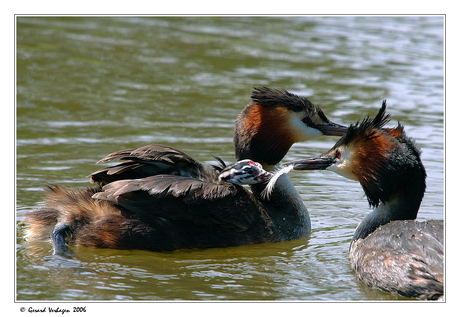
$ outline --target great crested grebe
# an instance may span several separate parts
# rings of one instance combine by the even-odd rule
[[[411,138],[407,137],[401,124],[394,128],[382,128],[389,120],[389,115],[385,114],[385,100],[378,114],[374,119],[367,118],[360,123],[350,126],[347,133],[328,151],[317,158],[292,162],[295,170],[327,169],[353,180],[359,181],[367,197],[370,206],[375,208],[358,226],[351,242],[349,256],[351,266],[359,280],[368,286],[406,297],[434,300],[441,298],[444,292],[444,277],[443,270],[444,254],[443,243],[444,239],[443,228],[443,221],[433,220],[422,222],[415,221],[426,187],[425,183],[426,173],[420,158],[420,152]]]
[[[261,197],[262,184],[251,184],[252,193],[240,186],[221,180],[232,179],[214,167],[203,165],[182,152],[167,146],[152,145],[133,150],[125,150],[110,154],[101,161],[122,160],[120,164],[105,168],[91,175],[91,180],[102,185],[84,190],[67,188],[60,186],[50,186],[45,204],[42,208],[27,215],[25,220],[28,227],[27,236],[29,240],[52,236],[55,255],[73,255],[67,244],[98,248],[129,249],[142,249],[154,251],[164,251],[180,249],[222,247],[290,240],[308,236],[311,230],[309,214],[300,197],[286,175],[280,177],[269,199]],[[252,100],[237,117],[234,140],[237,161],[246,159],[260,161],[265,169],[270,171],[285,155],[293,143],[312,139],[324,135],[344,135],[347,128],[330,122],[320,109],[307,100],[285,91],[261,87],[253,91]]]
[[[172,183],[184,183],[183,193],[175,193],[183,196],[187,195],[187,190],[194,187],[192,191],[196,194],[202,196],[206,195],[206,191],[216,191],[231,197],[239,192],[232,192],[233,188],[229,183],[236,185],[248,185],[267,181],[273,175],[264,170],[260,164],[247,159],[226,166],[224,162],[217,158],[222,166],[209,166],[207,171],[193,178],[178,177],[166,174],[143,178],[117,181],[117,195],[121,196],[123,191],[135,191],[136,186],[150,188],[153,184],[155,191],[167,190]],[[80,209],[66,211],[70,217],[88,217],[88,219],[71,219],[69,223],[84,225],[98,217],[91,209],[91,205],[87,206],[89,214],[85,215],[80,211],[85,207],[80,204],[84,199],[89,205],[90,197],[95,198],[99,197],[104,200],[108,200],[105,196],[113,194],[109,189],[101,192],[97,187],[78,192],[61,186],[49,186],[48,189],[53,193],[49,199],[66,199],[58,204]],[[75,229],[70,227],[65,220],[55,225],[51,234],[55,254],[70,257],[76,255],[66,246],[66,236],[73,233]],[[156,153],[165,159],[169,156],[184,160],[188,160],[190,164],[199,164],[182,152],[170,147],[159,145],[143,146],[144,151],[148,150],[151,154]],[[47,216],[56,217],[55,211],[44,210],[31,217],[40,217]],[[49,200],[48,205],[56,205],[55,201]],[[79,201],[79,206],[74,206],[75,201]],[[81,239],[85,239],[80,231],[75,231],[82,235]],[[34,219],[41,221],[41,217]],[[101,205],[96,208],[105,208]],[[142,226],[137,228],[142,231]],[[224,190],[230,190],[226,194]],[[124,204],[120,202],[120,207]],[[122,213],[124,210],[119,208]],[[106,239],[102,242],[107,243]],[[98,228],[102,225],[98,224]]]

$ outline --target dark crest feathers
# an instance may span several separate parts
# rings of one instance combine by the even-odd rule
[[[285,90],[279,90],[266,87],[256,87],[253,91],[251,97],[254,103],[264,106],[269,106],[274,107],[282,105],[286,107],[295,112],[299,112],[309,108],[313,108],[314,106],[307,98],[303,98],[296,95]]]
[[[350,125],[346,135],[341,139],[339,141],[335,146],[342,145],[346,145],[350,143],[357,138],[358,135],[366,135],[366,138],[369,139],[375,137],[375,130],[382,129],[390,120],[390,114],[386,114],[386,100],[383,100],[382,105],[377,115],[372,119],[368,117],[364,119],[360,122],[359,121],[355,124]]]

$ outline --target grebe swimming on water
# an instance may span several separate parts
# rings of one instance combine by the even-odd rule
[[[98,248],[129,249],[142,249],[154,251],[166,251],[179,249],[223,247],[290,240],[308,236],[311,231],[309,214],[299,195],[286,175],[280,177],[269,199],[260,196],[265,184],[251,184],[251,192],[240,186],[221,181],[215,168],[201,164],[181,151],[165,146],[153,145],[134,150],[125,150],[110,154],[103,161],[121,159],[122,163],[91,174],[91,180],[103,186],[84,190],[67,188],[60,186],[51,186],[44,207],[26,215],[29,239],[48,237],[52,234],[55,254],[67,255],[71,252],[67,244]],[[261,87],[253,91],[252,100],[242,111],[236,121],[234,141],[237,160],[249,159],[260,162],[268,172],[283,158],[293,143],[313,139],[322,135],[344,135],[347,128],[330,122],[321,110],[306,99],[285,91]]]
[[[291,162],[296,170],[327,169],[353,180],[360,181],[371,207],[376,207],[358,226],[351,242],[349,258],[351,266],[359,280],[371,287],[395,294],[413,298],[435,300],[444,295],[444,280],[443,265],[444,259],[443,236],[443,221],[432,221],[420,222],[415,221],[426,187],[425,183],[426,173],[420,157],[420,152],[412,139],[406,136],[403,126],[399,124],[394,128],[382,128],[389,120],[389,115],[385,114],[385,101],[375,119],[367,118],[360,123],[350,126],[347,133],[333,147],[318,158]]]

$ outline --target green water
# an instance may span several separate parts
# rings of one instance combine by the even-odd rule
[[[229,162],[234,161],[232,140],[234,119],[249,101],[252,87],[261,85],[288,90],[307,97],[322,108],[331,120],[347,125],[376,112],[385,98],[394,124],[399,120],[423,150],[422,158],[428,173],[428,188],[418,219],[443,219],[444,197],[444,154],[443,18],[434,16],[297,17],[21,17],[17,18],[16,193],[16,219],[19,224],[25,213],[40,206],[45,184],[54,183],[83,187],[89,185],[87,175],[99,168],[93,164],[110,152],[159,142],[175,147],[202,161],[212,162],[214,153]],[[75,248],[79,260],[64,260],[53,257],[50,243],[25,243],[22,226],[18,225],[16,255],[16,300],[21,301],[134,301],[207,300],[319,301],[398,300],[402,298],[366,288],[357,281],[348,265],[348,246],[355,227],[369,210],[359,185],[324,171],[292,172],[290,176],[311,213],[313,232],[310,238],[289,242],[231,248],[163,253]],[[312,142],[295,145],[284,160],[292,160],[318,155],[335,144],[336,137],[324,137]]]

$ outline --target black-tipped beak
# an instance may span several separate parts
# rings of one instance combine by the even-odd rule
[[[320,170],[325,169],[334,163],[334,159],[329,157],[318,157],[316,158],[308,159],[293,161],[285,164],[295,165],[294,166],[293,170]]]
[[[328,124],[315,125],[315,128],[321,131],[324,135],[337,136],[341,136],[345,135],[348,129],[348,127],[344,126],[331,122],[327,123]]]

